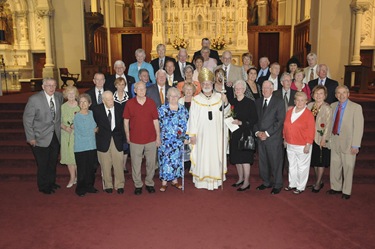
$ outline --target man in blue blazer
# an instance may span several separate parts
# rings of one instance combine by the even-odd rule
[[[60,148],[61,127],[61,106],[63,103],[63,97],[61,93],[56,91],[57,83],[55,79],[51,78],[43,79],[42,91],[31,96],[28,101],[23,114],[23,123],[27,141],[31,146],[37,165],[37,183],[39,191],[45,194],[53,194],[60,186],[56,184],[56,167],[58,160],[58,156]]]

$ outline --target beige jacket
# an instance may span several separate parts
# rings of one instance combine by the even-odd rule
[[[314,140],[316,144],[320,145],[322,139],[326,140],[326,144],[324,147],[330,148],[329,144],[330,136],[331,132],[329,132],[332,120],[332,115],[331,106],[327,103],[326,102],[321,105],[315,121],[315,135]],[[307,105],[307,107],[310,111],[313,108],[314,102],[312,102]],[[321,135],[319,131],[323,131],[323,136]]]

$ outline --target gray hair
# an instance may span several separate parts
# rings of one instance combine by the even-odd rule
[[[345,85],[338,85],[335,90],[335,93],[337,93],[338,89],[343,88],[349,93],[349,88]]]
[[[134,89],[137,89],[141,83],[142,84],[146,87],[146,83],[142,82],[143,81],[139,81],[134,84]]]
[[[157,51],[160,47],[164,47],[166,50],[166,46],[163,44],[158,44],[156,48]]]
[[[186,65],[183,71],[184,73],[184,75],[189,68],[190,70],[191,68],[192,72],[194,72],[194,68],[190,65]]]
[[[238,80],[233,84],[233,88],[234,90],[237,85],[241,85],[245,90],[246,88],[246,82],[243,80]]]
[[[292,79],[291,75],[287,72],[284,72],[281,77],[280,80],[281,82],[285,80],[283,79],[287,76],[291,79]]]
[[[160,69],[155,73],[155,77],[157,78],[160,72],[161,73],[165,73],[163,74],[167,75],[167,72],[165,70],[161,69]]]
[[[322,67],[326,67],[327,71],[327,76],[329,73],[329,67],[325,64],[319,64],[316,69],[317,74],[318,73]]]
[[[51,77],[46,77],[48,78],[44,78],[42,82],[43,86],[44,85],[49,81],[53,81],[55,84],[56,86],[57,84],[57,83],[56,79],[55,79]]]
[[[175,93],[178,97],[179,98],[181,97],[181,93],[178,89],[174,87],[170,87],[167,92],[167,98],[169,99],[172,94]]]
[[[135,56],[137,56],[137,54],[141,54],[142,53],[145,57],[146,53],[145,55],[145,50],[141,48],[138,48],[135,52]]]
[[[307,55],[307,59],[308,57],[312,57],[316,60],[317,59],[317,55],[314,53],[310,53]]]
[[[138,72],[138,78],[143,72],[147,72],[149,76],[149,71],[147,69],[143,68],[141,68]]]
[[[116,62],[115,60],[114,67],[119,66],[121,66],[125,68],[126,67],[124,62],[121,60],[117,60]]]

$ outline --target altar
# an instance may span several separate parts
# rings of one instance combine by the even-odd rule
[[[160,44],[166,44],[166,54],[175,58],[179,50],[172,46],[183,41],[188,52],[190,61],[195,51],[201,49],[201,40],[207,36],[211,41],[221,39],[225,40],[225,46],[217,51],[221,54],[226,50],[230,50],[233,55],[233,64],[241,64],[241,55],[248,50],[247,17],[247,0],[155,0],[153,4],[153,25],[152,48],[151,54],[152,58],[157,57],[156,46]]]

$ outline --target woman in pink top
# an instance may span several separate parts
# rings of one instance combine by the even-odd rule
[[[309,102],[311,99],[311,91],[308,85],[309,84],[303,83],[304,73],[303,69],[298,68],[295,72],[294,76],[294,80],[291,85],[291,89],[301,92],[301,91],[305,93],[307,96]]]
[[[309,174],[310,165],[312,149],[312,144],[314,140],[315,132],[315,121],[311,111],[306,107],[307,97],[304,92],[297,92],[295,95],[295,107],[289,110],[286,114],[283,131],[284,143],[285,144],[289,163],[289,173],[288,177],[289,181],[289,186],[284,189],[287,191],[293,190],[294,195],[302,193],[305,189]]]

